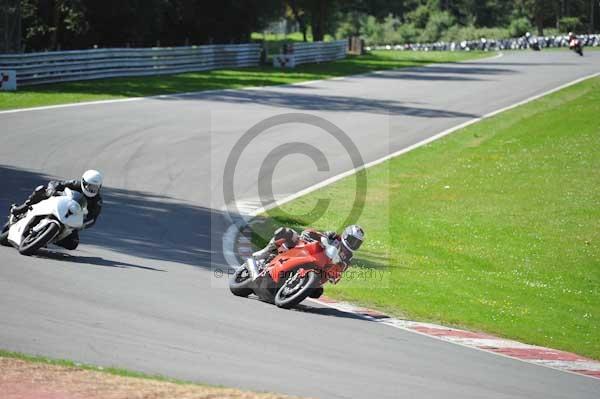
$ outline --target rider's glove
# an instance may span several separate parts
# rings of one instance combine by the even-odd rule
[[[46,193],[47,197],[51,197],[56,193],[57,189],[58,182],[54,181],[50,181],[47,186],[46,191]]]
[[[326,236],[328,240],[331,241],[335,240],[338,237],[336,232],[334,231],[326,231],[324,234],[325,238]]]

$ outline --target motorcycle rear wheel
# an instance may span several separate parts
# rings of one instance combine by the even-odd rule
[[[254,292],[249,286],[252,282],[249,272],[247,268],[244,264],[237,269],[230,279],[229,284],[230,291],[236,296],[247,297]]]
[[[274,299],[276,306],[283,308],[288,309],[300,303],[310,295],[318,287],[320,280],[318,275],[314,272],[308,272],[302,277],[300,277],[295,274],[289,278],[277,292]]]
[[[41,248],[45,246],[58,234],[59,230],[59,226],[56,225],[56,223],[48,223],[44,230],[40,231],[35,237],[31,237],[31,233],[25,237],[19,246],[19,250],[20,254],[27,256],[33,255],[36,252]]]

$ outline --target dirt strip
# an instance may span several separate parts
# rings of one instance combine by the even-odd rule
[[[80,368],[26,361],[18,359],[0,357],[0,398],[5,399],[153,399],[173,398],[182,399],[220,398],[229,399],[277,399],[290,397],[276,394],[247,392],[234,389],[212,387],[190,384],[181,384],[150,379],[120,376],[98,371],[88,370]]]

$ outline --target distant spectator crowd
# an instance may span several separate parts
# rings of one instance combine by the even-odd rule
[[[536,40],[542,49],[547,48],[569,47],[568,38],[567,34],[558,36],[530,37],[528,40],[525,36],[517,38],[501,39],[492,39],[482,38],[478,40],[455,42],[418,43],[398,45],[384,45],[370,46],[366,47],[367,51],[372,50],[401,50],[424,51],[486,51],[509,50],[520,50],[529,49]],[[578,36],[584,47],[596,47],[600,46],[600,34],[587,34]]]

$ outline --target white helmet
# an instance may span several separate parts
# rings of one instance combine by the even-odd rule
[[[353,255],[354,251],[358,250],[364,240],[364,230],[360,226],[356,225],[349,225],[344,231],[341,236],[340,257],[345,262],[349,262]]]
[[[358,250],[364,240],[364,230],[360,226],[356,225],[351,225],[346,228],[342,234],[341,239],[342,243],[345,247],[351,251]]]
[[[82,175],[81,186],[82,190],[84,194],[88,197],[94,197],[98,194],[103,183],[103,177],[101,173],[95,170],[88,170]]]

